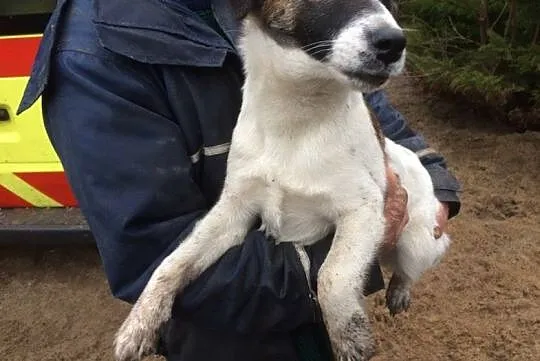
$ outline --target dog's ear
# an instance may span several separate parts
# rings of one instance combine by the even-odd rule
[[[231,6],[235,13],[238,20],[245,18],[250,12],[258,10],[262,7],[264,0],[229,0]]]
[[[398,14],[399,6],[398,2],[394,0],[381,0],[381,1],[385,7],[389,10],[392,15],[397,19]]]
[[[395,18],[397,19],[398,18],[399,10],[399,5],[397,1],[392,0],[390,4],[390,11]]]

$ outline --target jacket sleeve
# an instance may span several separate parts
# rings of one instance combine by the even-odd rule
[[[415,152],[419,157],[422,163],[431,176],[437,198],[442,202],[446,202],[449,206],[449,218],[456,216],[459,212],[461,204],[458,196],[461,187],[459,182],[453,174],[448,170],[445,159],[440,153],[429,147],[423,136],[410,128],[402,114],[394,108],[383,90],[380,90],[363,96],[368,104],[376,115],[380,123],[383,132],[385,136],[399,144]]]
[[[171,118],[167,97],[155,71],[156,67],[129,61],[119,64],[83,52],[67,51],[56,55],[51,67],[51,74],[43,96],[43,105],[46,130],[62,162],[74,193],[95,237],[112,292],[116,297],[131,303],[137,299],[155,268],[189,233],[195,222],[206,213],[208,203],[192,175],[193,167],[177,122]],[[289,244],[276,246],[256,230],[251,230],[243,244],[230,250],[185,291],[176,301],[173,313],[187,315],[198,323],[210,327],[223,327],[240,333],[289,330],[307,322],[312,322],[316,311],[310,297],[305,276],[293,247]]]

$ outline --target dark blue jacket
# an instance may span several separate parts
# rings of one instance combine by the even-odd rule
[[[238,29],[226,0],[212,0],[212,12],[217,22],[188,8],[179,0],[59,0],[45,32],[33,70],[19,110],[24,111],[41,95],[46,129],[62,163],[81,208],[95,236],[113,295],[128,302],[135,301],[155,268],[190,231],[193,225],[216,201],[224,180],[227,151],[241,102],[242,68],[235,46]],[[254,229],[248,235],[244,244],[233,249],[189,287],[177,301],[172,319],[162,334],[171,360],[206,361],[297,360],[294,343],[287,335],[319,321],[317,306],[310,296],[303,272],[294,250],[289,244],[275,246]],[[365,97],[379,118],[384,134],[417,152],[428,148],[426,142],[409,128],[400,114],[392,108],[382,91]],[[452,216],[459,211],[458,182],[447,170],[442,155],[431,152],[421,158],[432,176],[439,199],[450,203]],[[314,247],[311,253],[317,268],[330,245],[328,240]],[[375,263],[367,294],[383,287],[380,271]]]

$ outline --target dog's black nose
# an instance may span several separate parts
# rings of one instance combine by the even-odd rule
[[[372,43],[375,49],[377,59],[388,65],[399,60],[406,45],[406,39],[402,30],[388,27],[383,27],[372,32]]]

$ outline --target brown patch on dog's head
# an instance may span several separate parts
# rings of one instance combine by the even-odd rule
[[[238,19],[242,19],[251,14],[255,15],[265,26],[271,29],[276,29],[290,31],[294,28],[296,15],[302,3],[308,2],[310,0],[230,0],[231,4],[234,9]]]
[[[288,32],[293,31],[296,23],[297,16],[303,0],[265,0],[262,9],[261,15],[267,25],[272,28]]]
[[[234,11],[236,16],[239,20],[244,18],[250,13],[261,7],[264,0],[229,0],[230,4]]]

